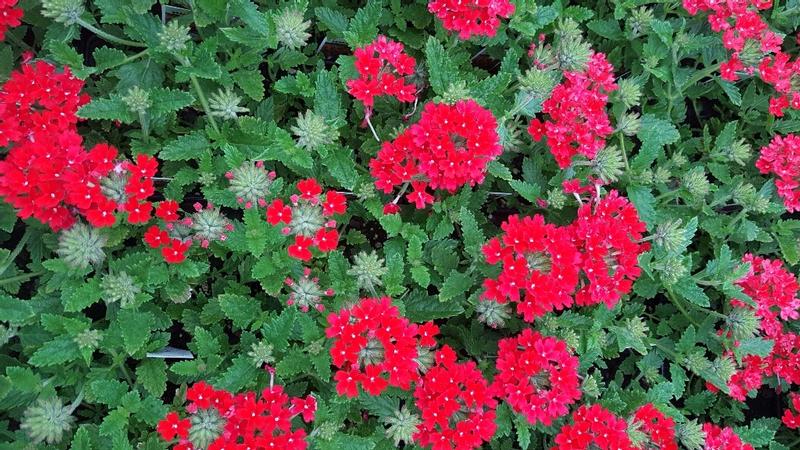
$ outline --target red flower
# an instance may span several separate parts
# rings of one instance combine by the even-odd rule
[[[301,194],[301,198],[311,201],[316,201],[318,197],[322,192],[322,188],[316,180],[312,178],[299,181],[296,187]]]
[[[179,219],[177,212],[179,205],[176,201],[172,200],[166,200],[159,203],[156,209],[155,215],[160,218],[166,222],[171,222],[175,221]]]
[[[323,214],[326,216],[337,214],[344,214],[346,211],[346,197],[342,194],[335,191],[328,191],[323,205]]]
[[[149,178],[143,178],[141,179],[134,177],[129,178],[125,187],[125,193],[128,194],[130,199],[145,201],[150,196],[153,194],[154,190],[153,181]]]
[[[148,178],[155,176],[158,168],[158,161],[154,157],[141,153],[136,155],[136,163],[129,166],[129,170],[137,177]]]
[[[377,188],[387,194],[392,192],[395,187],[411,182],[416,191],[407,197],[421,209],[434,198],[423,189],[428,185],[433,189],[444,189],[453,194],[460,186],[481,184],[485,176],[487,164],[503,152],[496,132],[497,124],[491,112],[472,100],[460,100],[453,105],[430,103],[426,104],[417,123],[408,128],[393,141],[384,143],[377,155],[370,162],[370,170]]]
[[[369,395],[379,395],[388,385],[408,389],[411,383],[419,378],[417,368],[418,346],[431,346],[436,344],[431,338],[436,325],[431,324],[418,327],[400,315],[398,310],[387,296],[379,299],[367,298],[361,299],[356,305],[328,315],[328,325],[325,335],[333,340],[330,352],[333,364],[340,369],[335,376],[339,395],[357,396],[359,383]],[[420,330],[423,326],[428,337],[420,336]]]
[[[704,450],[754,450],[752,445],[743,443],[738,435],[729,427],[722,428],[716,425],[706,422],[703,426],[703,430],[706,434]]]
[[[118,155],[118,151],[115,147],[105,143],[101,143],[94,146],[88,153],[88,158],[92,163],[95,169],[103,174],[107,174],[114,167],[115,161]]]
[[[128,214],[128,222],[132,224],[145,223],[149,221],[151,216],[152,204],[148,202],[139,203],[136,199],[131,199],[124,205],[124,209]]]
[[[422,420],[413,439],[421,446],[431,445],[433,449],[461,449],[466,450],[478,448],[491,440],[496,430],[495,417],[496,402],[484,377],[473,361],[461,363],[456,362],[455,354],[447,345],[436,353],[435,365],[428,370],[414,392],[415,403],[421,412]]]
[[[579,361],[568,349],[564,342],[553,337],[544,337],[530,329],[525,329],[518,337],[502,339],[499,343],[498,357],[496,363],[497,371],[493,385],[501,397],[508,402],[513,410],[522,414],[533,426],[540,422],[546,426],[569,412],[569,406],[580,398],[581,394],[578,373]]]
[[[444,28],[451,31],[458,31],[460,39],[467,40],[473,35],[492,37],[496,35],[500,22],[500,18],[509,18],[515,11],[514,4],[506,0],[490,0],[486,1],[464,0],[430,0],[428,4],[428,10],[440,19]]]
[[[156,248],[169,244],[169,236],[167,232],[161,229],[155,225],[151,225],[147,230],[144,236],[144,241],[152,248]]]
[[[115,217],[114,212],[117,206],[115,202],[109,200],[102,196],[100,196],[95,204],[86,211],[86,219],[92,226],[100,228],[101,227],[109,227],[114,225],[116,217]]]
[[[581,269],[588,282],[577,293],[575,299],[577,304],[584,306],[605,303],[608,308],[613,308],[620,298],[631,291],[633,283],[641,274],[637,257],[649,249],[649,244],[639,243],[646,229],[646,224],[640,220],[637,211],[628,200],[613,190],[605,197],[582,205],[578,211],[578,216],[572,226],[575,243],[583,255]]]
[[[292,398],[290,412],[293,414],[301,414],[304,421],[307,422],[312,422],[314,419],[315,413],[317,409],[317,399],[313,396],[309,395],[304,399],[297,398],[293,399]]]
[[[790,429],[795,429],[800,428],[800,394],[792,393],[790,397],[790,402],[794,411],[794,412],[787,408],[784,412],[782,419],[783,424],[787,426]]]
[[[427,204],[433,204],[433,196],[426,192],[427,188],[427,184],[423,182],[412,182],[413,193],[407,194],[406,198],[411,202],[414,203],[417,209],[424,209]]]
[[[364,47],[357,48],[354,53],[356,69],[360,77],[347,81],[348,92],[357,99],[361,101],[368,112],[373,106],[375,97],[383,95],[391,96],[402,102],[413,102],[416,97],[416,86],[405,81],[404,77],[414,73],[415,59],[403,53],[404,45],[379,35],[374,42]]]
[[[627,422],[599,405],[583,405],[572,414],[573,423],[564,425],[555,439],[555,446],[550,450],[581,450],[589,448],[591,444],[595,444],[598,448],[620,450],[636,450],[627,433]]]
[[[191,426],[189,419],[180,419],[179,415],[174,412],[169,412],[164,419],[160,420],[157,426],[157,431],[165,441],[172,441],[176,436],[182,439],[186,439],[188,436],[189,430]]]
[[[268,448],[284,450],[306,450],[308,446],[305,440],[306,434],[302,428],[292,430],[292,417],[300,413],[305,420],[312,420],[316,406],[316,400],[309,395],[305,400],[288,396],[280,385],[271,385],[259,393],[251,392],[235,395],[225,391],[216,389],[201,381],[190,387],[186,395],[191,403],[185,409],[191,414],[185,423],[190,424],[197,421],[201,423],[205,420],[201,414],[206,415],[205,410],[213,410],[214,415],[222,422],[219,428],[209,428],[206,435],[210,437],[207,449],[214,450],[258,448]],[[172,449],[190,450],[194,448],[185,435],[179,435],[182,439]],[[177,414],[172,412],[159,425],[159,433],[164,422],[165,432],[177,418]],[[175,436],[161,434],[166,440],[170,440]]]
[[[313,242],[318,249],[323,252],[329,252],[335,250],[338,244],[339,235],[337,230],[335,229],[328,230],[324,228],[320,228],[314,237]]]
[[[287,224],[291,222],[292,214],[292,209],[288,206],[285,205],[281,199],[275,199],[268,207],[266,212],[267,220],[273,226],[282,222]]]
[[[385,215],[389,215],[399,213],[400,209],[398,205],[394,203],[389,203],[383,206],[383,214]]]
[[[0,41],[4,40],[7,29],[19,26],[21,23],[21,19],[23,15],[23,9],[15,7],[18,1],[19,0],[0,0]]]
[[[641,424],[641,431],[647,435],[653,447],[662,450],[678,450],[675,434],[675,424],[673,419],[667,417],[652,405],[649,403],[640,407],[634,414],[633,418]]]
[[[496,279],[488,279],[483,283],[486,289],[482,298],[502,303],[510,301],[518,303],[517,310],[528,323],[548,312],[569,307],[574,303],[573,297],[578,281],[581,256],[574,244],[572,230],[567,227],[557,227],[546,223],[541,215],[521,218],[513,214],[501,226],[504,232],[503,236],[491,240],[482,250],[488,263],[502,263],[502,271]]]
[[[183,262],[185,259],[185,254],[191,246],[191,240],[183,241],[179,239],[172,239],[169,246],[164,246],[161,250],[162,256],[167,263],[175,264]]]
[[[593,53],[586,70],[581,72],[564,72],[565,80],[554,89],[549,97],[542,105],[542,112],[551,116],[543,123],[536,119],[531,121],[528,130],[535,141],[541,140],[542,134],[547,137],[547,145],[560,168],[564,169],[570,166],[573,158],[578,155],[582,155],[589,159],[593,159],[599,150],[605,146],[605,138],[614,131],[606,112],[608,93],[618,88],[614,82],[613,67],[602,53]]]
[[[756,166],[762,174],[775,174],[775,184],[778,194],[782,198],[787,211],[792,212],[800,211],[800,136],[789,134],[785,136],[776,135],[767,146],[761,148],[759,158],[756,162]]]
[[[288,254],[292,257],[303,261],[307,261],[311,259],[313,255],[310,251],[309,248],[313,243],[312,239],[301,235],[296,235],[294,243],[288,247]]]

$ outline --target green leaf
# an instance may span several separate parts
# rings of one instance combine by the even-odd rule
[[[429,81],[434,92],[440,95],[444,94],[451,84],[457,80],[458,68],[454,61],[449,56],[440,42],[435,37],[430,36],[427,41],[425,48],[425,54],[429,72]]]
[[[656,213],[655,209],[656,199],[653,195],[648,187],[632,185],[627,186],[628,197],[635,207],[641,220],[642,220],[650,226],[653,224],[656,219]]]
[[[136,369],[137,382],[141,384],[146,390],[155,396],[159,397],[165,392],[167,379],[166,374],[166,362],[162,359],[150,358],[139,363]]]
[[[95,62],[95,66],[98,72],[106,70],[109,68],[117,66],[124,62],[127,56],[124,52],[118,49],[104,46],[95,49],[92,54]]]
[[[62,289],[62,300],[65,312],[75,312],[80,311],[100,300],[102,293],[99,280],[96,277],[84,283],[79,284],[77,287],[71,284],[65,285]]]
[[[216,335],[197,325],[194,330],[192,342],[198,357],[205,358],[218,354],[221,350],[220,343]]]
[[[28,303],[28,301],[22,300],[0,293],[0,316],[2,320],[10,322],[13,325],[23,325],[30,319],[34,317],[34,310]]]
[[[512,416],[517,437],[517,442],[520,448],[520,449],[524,450],[528,448],[530,444],[531,440],[531,428],[527,421],[524,417],[519,414],[514,413]]]
[[[358,173],[353,163],[354,157],[352,149],[343,147],[330,147],[327,155],[323,158],[325,166],[331,175],[343,188],[353,190],[358,180]]]
[[[75,433],[72,439],[70,446],[70,450],[93,450],[89,432],[86,425],[81,425]]]
[[[28,363],[36,367],[45,367],[62,364],[77,359],[80,355],[78,347],[72,338],[67,336],[60,336],[41,345],[34,353],[28,361]]]
[[[684,299],[694,304],[704,307],[710,306],[710,300],[701,287],[697,285],[693,278],[689,276],[681,278],[674,286],[672,290]]]
[[[286,348],[293,329],[297,312],[296,308],[287,308],[282,311],[280,315],[273,317],[262,326],[261,331],[266,340],[276,349],[282,349]]]
[[[739,361],[743,356],[754,355],[764,358],[768,356],[772,351],[775,344],[775,340],[766,339],[758,337],[753,337],[751,338],[741,339],[738,346],[734,347],[734,353]]]
[[[355,15],[350,21],[347,31],[343,34],[345,39],[349,46],[354,48],[366,45],[373,41],[378,33],[378,24],[381,16],[384,10],[384,4],[383,0],[368,0],[366,5],[358,10]]]
[[[349,24],[348,19],[340,12],[327,7],[317,7],[314,11],[316,16],[322,24],[327,27],[333,37],[343,37]]]
[[[659,118],[651,114],[644,114],[641,118],[640,130],[636,135],[642,143],[638,153],[631,163],[631,168],[637,170],[642,170],[648,168],[656,159],[662,150],[664,145],[672,144],[678,141],[680,137],[678,130],[670,121]]]
[[[445,302],[465,293],[472,285],[473,281],[469,275],[455,271],[453,270],[445,280],[440,290],[439,297],[439,301]]]
[[[119,96],[112,95],[110,98],[93,98],[91,102],[78,109],[77,116],[81,118],[97,120],[118,120],[123,123],[127,124],[132,123],[135,119],[133,115],[128,109],[127,105],[123,102]]]
[[[335,76],[331,71],[320,70],[317,74],[315,84],[314,107],[314,112],[324,117],[331,122],[340,119],[342,115],[340,94],[336,86],[337,81]]]
[[[427,295],[418,291],[404,299],[406,317],[413,322],[420,322],[451,317],[461,314],[464,310],[462,306],[457,301],[439,302],[436,297]]]
[[[243,355],[235,358],[232,363],[227,369],[223,375],[214,381],[214,386],[220,389],[224,389],[231,392],[239,392],[249,385],[255,382],[259,369],[253,363],[249,357]]]
[[[195,159],[208,149],[210,144],[202,131],[196,131],[183,135],[172,141],[164,146],[159,154],[160,159],[168,161],[183,161]]]
[[[151,90],[150,95],[153,101],[150,112],[155,116],[162,116],[180,110],[193,104],[195,99],[190,93],[168,88],[157,88]]]
[[[237,327],[241,329],[246,329],[248,325],[258,318],[261,313],[261,307],[260,302],[256,299],[234,294],[222,294],[217,297],[221,309],[225,314],[233,323]]]
[[[381,418],[394,416],[395,412],[400,409],[400,399],[386,395],[376,396],[361,394],[358,399],[361,406],[373,415]]]
[[[127,353],[132,355],[140,350],[149,339],[154,320],[153,316],[149,313],[126,309],[118,311],[117,320],[118,324],[121,328],[124,346]]]
[[[260,101],[264,99],[265,92],[264,81],[264,76],[257,70],[239,70],[232,75],[236,83],[244,92],[247,96],[256,101]]]

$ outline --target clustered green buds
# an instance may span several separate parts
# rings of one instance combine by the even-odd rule
[[[573,20],[569,18],[561,21],[556,32],[557,43],[555,56],[559,67],[562,71],[583,71],[587,66],[592,54],[592,49],[590,44],[583,40],[579,25]]]
[[[138,86],[133,86],[128,91],[125,96],[122,97],[122,100],[131,111],[140,114],[144,113],[153,105],[148,91],[142,89]]]
[[[641,36],[648,33],[654,17],[654,15],[651,9],[644,6],[640,7],[640,8],[632,10],[630,15],[626,21],[627,26],[632,38],[634,38]]]
[[[332,127],[328,125],[324,117],[318,115],[310,110],[305,111],[307,112],[299,114],[296,120],[296,125],[289,128],[297,138],[297,145],[301,148],[311,151],[318,149],[323,146],[333,143],[338,137],[338,131]]]
[[[272,364],[274,361],[273,350],[273,346],[265,341],[263,340],[252,344],[251,349],[248,353],[248,355],[251,359],[256,367],[262,367],[266,364]]]
[[[289,7],[284,9],[274,16],[275,27],[278,41],[282,46],[291,50],[296,50],[304,46],[311,36],[308,32],[311,22],[305,20],[303,12],[293,7]]]
[[[42,7],[41,11],[43,16],[68,26],[72,25],[78,22],[85,10],[84,5],[82,0],[42,0]]]
[[[234,194],[238,203],[244,206],[248,209],[255,206],[265,206],[267,196],[275,178],[275,173],[266,171],[263,162],[259,161],[254,163],[251,161],[246,161],[238,167],[226,173],[225,176],[229,181],[228,190]]]
[[[137,294],[141,292],[140,288],[132,277],[123,271],[115,274],[110,273],[105,275],[102,280],[101,285],[103,293],[103,299],[108,303],[119,302],[122,308],[127,308],[134,306]]]
[[[710,193],[711,186],[704,170],[702,167],[696,167],[684,175],[682,179],[683,186],[692,196],[699,198],[703,198]]]
[[[624,78],[617,81],[618,87],[614,94],[617,100],[621,102],[625,107],[627,109],[640,105],[640,100],[642,95],[641,88],[638,82],[628,78]]]
[[[209,103],[210,113],[212,116],[221,118],[224,120],[232,120],[237,118],[239,114],[250,112],[248,108],[240,106],[243,99],[230,89],[221,89],[209,96]]]
[[[566,195],[564,194],[563,189],[559,188],[553,188],[548,190],[546,199],[548,207],[555,209],[560,209],[564,207],[566,203],[567,199]]]
[[[501,304],[495,301],[479,301],[476,307],[476,311],[478,314],[478,320],[483,323],[492,328],[501,328],[505,326],[506,321],[510,319],[511,315],[510,305],[506,304]]]
[[[177,20],[173,20],[164,25],[164,26],[159,34],[160,45],[169,52],[176,54],[183,52],[188,47],[188,43],[190,39],[190,27],[183,25]]]
[[[622,174],[625,165],[622,153],[617,146],[613,145],[602,148],[591,162],[594,171],[599,178],[605,182],[612,182],[617,181]]]
[[[675,284],[690,273],[684,262],[684,258],[679,255],[669,255],[653,265],[653,267],[660,275],[661,279],[665,285],[670,286]]]
[[[384,264],[384,259],[379,257],[375,251],[367,253],[363,251],[355,255],[352,266],[347,272],[347,274],[355,277],[359,289],[366,290],[375,295],[376,288],[382,286],[382,277],[387,274],[387,269]]]
[[[201,449],[205,449],[217,439],[222,434],[225,423],[225,419],[221,416],[215,408],[208,408],[204,409],[198,409],[195,413],[190,416],[189,440],[195,448]]]
[[[78,222],[69,229],[61,232],[58,243],[57,254],[69,265],[76,268],[86,268],[92,265],[98,264],[104,260],[105,256],[103,248],[107,242],[107,238],[97,229],[80,222]]]
[[[733,338],[737,341],[753,337],[758,333],[761,324],[755,310],[751,308],[741,308],[737,307],[731,309],[725,320],[726,328],[730,330]]]
[[[689,450],[699,450],[704,448],[706,436],[701,425],[696,420],[692,419],[682,423],[679,423],[676,427],[676,437],[685,448]]]
[[[58,444],[63,438],[65,433],[69,432],[72,427],[74,419],[71,414],[70,408],[62,403],[61,399],[57,397],[52,397],[48,398],[40,398],[32,405],[25,410],[20,427],[29,437],[36,444],[44,443],[49,444]]]
[[[622,115],[617,124],[617,129],[622,133],[627,136],[635,136],[639,132],[641,125],[641,120],[639,114],[635,112],[629,112]]]
[[[458,81],[450,83],[447,87],[445,91],[441,96],[441,102],[448,104],[453,104],[461,100],[470,98],[470,92],[466,82],[462,80],[458,80]]]
[[[78,346],[82,350],[89,350],[91,351],[99,347],[100,343],[102,340],[102,333],[98,330],[92,329],[88,329],[74,336],[73,340]]]
[[[682,219],[675,219],[673,220],[669,220],[658,225],[654,237],[654,243],[658,246],[662,248],[668,253],[677,253],[682,249],[687,242],[686,234],[684,229],[682,226]]]
[[[417,428],[421,421],[417,415],[409,411],[405,404],[400,409],[395,411],[391,416],[382,417],[381,420],[387,427],[386,432],[386,436],[393,440],[395,446],[399,448],[401,442],[406,443],[413,443],[413,435],[417,432]]]

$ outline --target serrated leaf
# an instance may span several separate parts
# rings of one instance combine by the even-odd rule
[[[150,112],[155,116],[159,116],[178,111],[193,104],[195,99],[190,93],[174,89],[166,88],[157,88],[151,90],[150,95],[153,100]]]
[[[160,159],[168,161],[184,161],[198,158],[201,154],[207,150],[210,145],[203,132],[196,131],[191,133],[183,135],[165,145],[159,154]]]
[[[343,37],[347,29],[349,22],[349,20],[340,12],[327,7],[317,7],[314,11],[316,16],[322,24],[326,26],[333,37]]]
[[[95,98],[89,103],[79,109],[76,115],[81,118],[96,120],[118,120],[123,123],[127,124],[132,123],[135,119],[133,115],[129,110],[127,106],[121,99],[121,97],[112,95],[110,98]]]
[[[236,83],[244,92],[247,96],[256,101],[260,101],[264,99],[265,92],[264,81],[264,77],[258,70],[239,70],[232,75]]]
[[[434,92],[440,95],[444,94],[451,84],[457,80],[458,68],[439,41],[434,37],[430,35],[425,46],[425,54],[429,72],[429,81]]]
[[[314,108],[314,112],[326,118],[327,120],[332,121],[339,119],[342,114],[341,107],[341,101],[339,92],[336,86],[336,77],[331,71],[321,70],[317,74],[315,82]]]
[[[673,287],[675,293],[684,299],[699,306],[706,307],[710,306],[710,300],[701,287],[696,284],[692,277],[688,276],[679,280]]]
[[[7,321],[14,325],[21,325],[30,319],[34,317],[34,313],[33,309],[27,301],[15,298],[5,294],[0,293],[0,316],[2,320]]]
[[[213,383],[215,387],[232,392],[238,392],[244,389],[245,387],[254,382],[259,371],[259,368],[255,366],[249,357],[242,355],[234,359],[232,364],[227,369],[222,376],[217,379]]]
[[[348,28],[343,34],[344,39],[347,41],[348,45],[354,48],[368,44],[374,40],[378,33],[378,24],[381,16],[384,10],[384,4],[383,0],[368,0],[366,5],[358,10],[353,18],[350,20]]]
[[[149,392],[155,396],[160,397],[166,389],[167,376],[166,375],[166,362],[162,359],[155,359],[152,358],[141,361],[137,366],[136,371],[137,383],[139,383]]]
[[[117,317],[117,322],[121,329],[123,339],[124,347],[127,353],[131,355],[139,351],[149,339],[154,319],[150,313],[125,309],[119,311]]]
[[[645,114],[641,117],[640,128],[637,136],[642,143],[638,153],[633,159],[631,163],[631,168],[637,170],[642,170],[648,168],[656,159],[659,155],[664,145],[672,144],[678,141],[680,135],[677,129],[672,122],[657,117],[651,114]]]
[[[227,294],[222,294],[217,297],[220,307],[225,314],[233,323],[237,327],[241,329],[246,329],[261,313],[261,307],[260,302],[256,299],[235,294]]]
[[[61,336],[41,345],[33,354],[27,362],[36,367],[45,367],[62,364],[77,359],[80,355],[78,347],[72,338],[65,336]]]

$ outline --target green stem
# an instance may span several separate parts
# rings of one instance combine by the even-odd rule
[[[27,228],[22,237],[14,249],[3,262],[0,266],[0,274],[3,274],[13,262],[22,250],[30,237],[30,230],[31,229]]]
[[[19,275],[3,279],[0,279],[0,285],[21,281],[26,281],[31,278],[44,274],[44,271],[36,271],[38,272],[33,272]]]
[[[82,401],[84,396],[84,392],[82,388],[78,394],[74,401],[71,403],[68,409],[68,414],[72,414],[76,408],[80,405]]]
[[[626,169],[626,173],[630,171],[630,168],[626,152],[624,141],[624,135],[620,131],[619,135],[619,139],[621,151],[625,165]]]
[[[695,74],[690,77],[684,85],[686,87],[692,86],[704,78],[710,75],[719,70],[721,63],[717,63],[715,64],[695,73]]]
[[[678,354],[673,351],[657,341],[656,341],[652,344],[654,345],[660,350],[669,356],[673,359],[673,361],[677,363],[679,360]]]
[[[199,81],[195,75],[190,75],[191,82],[197,94],[201,104],[211,125],[215,132],[219,133],[219,129],[215,119],[211,114],[209,104],[204,92],[201,87]]]
[[[666,199],[671,199],[671,197],[677,196],[681,191],[680,187],[677,189],[661,194],[655,197],[655,201],[660,201]]]
[[[124,65],[149,54],[149,49],[146,49],[138,53],[130,56],[129,56],[124,59],[105,68],[104,70],[108,70]]]
[[[667,290],[667,297],[676,308],[684,315],[689,322],[699,328],[700,326],[688,313],[688,312],[678,300],[674,296],[670,290]]]
[[[76,23],[81,26],[92,32],[99,37],[100,37],[109,42],[132,47],[145,48],[148,46],[145,44],[121,38],[110,34],[79,18]]]
[[[25,50],[32,51],[33,49],[31,46],[24,42],[21,38],[17,37],[14,33],[10,32],[7,32],[6,35],[9,39],[11,41],[15,44],[21,47]]]

